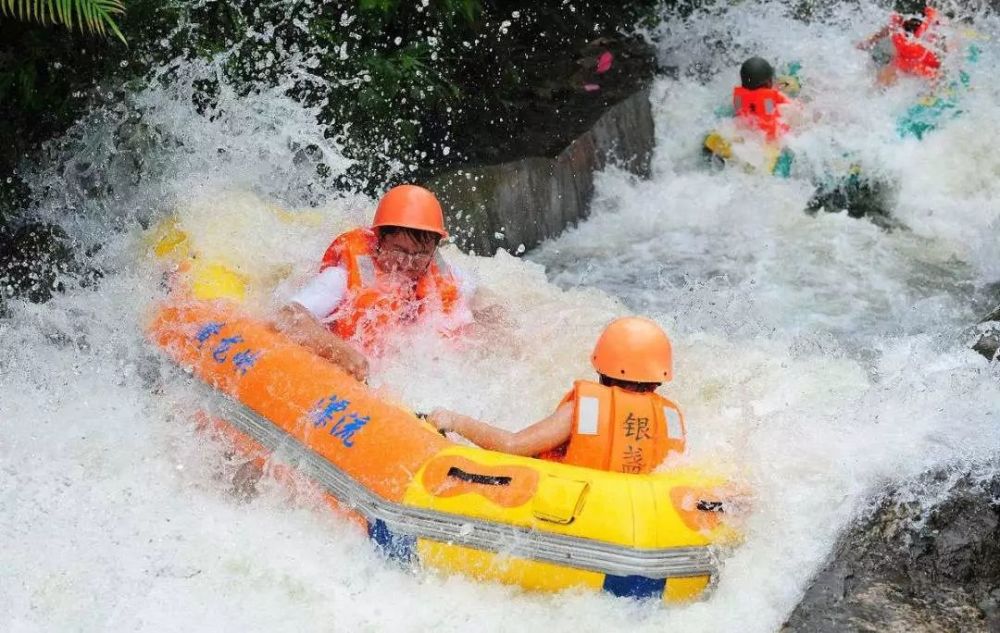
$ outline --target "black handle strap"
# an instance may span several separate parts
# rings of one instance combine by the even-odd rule
[[[476,473],[472,473],[462,470],[457,467],[451,467],[447,473],[447,476],[453,478],[472,483],[494,486],[506,486],[511,483],[512,478],[508,476],[495,476]]]

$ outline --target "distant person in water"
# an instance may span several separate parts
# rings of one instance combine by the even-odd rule
[[[892,45],[891,57],[888,64],[879,72],[878,81],[879,85],[890,85],[895,82],[900,74],[919,77],[933,81],[937,79],[941,68],[941,56],[944,51],[944,43],[939,30],[943,20],[938,10],[923,1],[904,0],[896,3],[896,11],[891,14],[889,24],[860,43],[858,47],[863,50],[869,50],[888,37]]]
[[[598,340],[591,356],[592,365],[598,371],[598,382],[578,380],[551,415],[517,432],[510,432],[464,415],[438,408],[428,418],[440,431],[454,431],[484,448],[518,455],[533,456],[574,465],[616,472],[638,474],[652,472],[670,452],[683,453],[686,435],[683,417],[677,404],[654,391],[672,378],[672,347],[666,334],[654,321],[637,317],[618,318],[608,325]]]
[[[703,150],[714,162],[718,159],[724,162],[734,160],[753,170],[761,170],[782,177],[789,176],[793,160],[792,152],[781,143],[783,135],[790,129],[789,123],[799,124],[802,120],[802,112],[792,95],[797,95],[800,87],[797,75],[798,64],[791,65],[787,74],[777,77],[773,66],[761,57],[755,56],[744,61],[739,70],[740,84],[734,87],[732,93],[732,114],[737,130],[726,133],[713,129],[703,140]],[[763,138],[763,160],[752,150],[748,155],[739,149],[747,139],[743,131],[753,132]],[[751,143],[749,147],[756,147],[758,143]]]
[[[776,141],[789,129],[782,117],[782,107],[791,103],[790,99],[774,87],[775,71],[769,62],[762,58],[756,56],[748,59],[742,64],[740,71],[741,84],[733,88],[733,108],[735,117],[746,126],[763,132],[768,141]]]

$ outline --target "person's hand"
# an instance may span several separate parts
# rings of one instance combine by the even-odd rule
[[[338,351],[337,364],[345,371],[351,375],[360,382],[366,382],[369,372],[369,365],[367,359],[359,352],[348,345],[344,345]]]
[[[866,51],[871,49],[884,37],[889,33],[881,31],[880,32],[860,41],[856,45],[857,50]]]
[[[445,432],[454,431],[458,414],[443,408],[436,408],[427,416],[427,420],[440,431]]]
[[[369,373],[369,365],[366,357],[348,343],[332,335],[328,335],[321,351],[320,355],[339,367],[360,382],[365,382]]]

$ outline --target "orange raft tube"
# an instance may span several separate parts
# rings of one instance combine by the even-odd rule
[[[265,453],[276,451],[367,527],[369,537],[391,555],[439,569],[546,590],[583,586],[620,595],[676,602],[698,598],[710,585],[717,570],[712,543],[732,540],[733,532],[723,524],[720,494],[726,481],[689,468],[641,476],[610,473],[452,444],[410,412],[378,400],[367,387],[309,351],[289,341],[259,321],[239,314],[231,303],[193,301],[160,306],[149,330],[150,339],[171,359],[209,387],[221,420],[239,443]]]

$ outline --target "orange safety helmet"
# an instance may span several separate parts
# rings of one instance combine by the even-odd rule
[[[672,348],[669,338],[660,326],[651,320],[640,317],[623,317],[612,321],[605,329],[596,343],[592,356],[593,367],[600,373],[611,378],[635,382],[656,383],[669,382],[672,378]]]
[[[414,185],[399,185],[386,192],[381,199],[374,216],[373,227],[391,226],[408,228],[438,233],[443,239],[448,235],[444,227],[443,212],[440,203],[432,192],[422,187]]]

